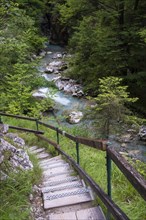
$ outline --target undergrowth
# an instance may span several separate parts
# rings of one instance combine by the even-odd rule
[[[112,164],[112,198],[115,203],[124,211],[131,220],[146,220],[146,206],[145,202],[121,172],[113,162]],[[106,166],[106,156],[105,152],[102,152],[96,149],[93,149],[83,145],[80,145],[80,165],[96,182],[106,193],[107,191],[107,187]],[[60,135],[60,145],[62,150],[63,150],[72,157],[76,160],[76,146],[74,142],[70,140],[65,137]],[[41,140],[40,141],[32,134],[28,134],[27,136],[23,133],[20,135],[26,140],[27,144],[32,145],[38,144],[36,146],[45,147],[53,155],[57,155],[53,147],[49,145],[45,142]],[[61,128],[69,133],[71,133],[76,136],[76,135],[81,136],[86,136],[84,137],[90,136],[87,130],[81,129],[77,127],[73,127],[72,129],[66,128]],[[45,130],[45,136],[52,140],[56,141],[56,131],[49,129],[39,125],[39,130]],[[146,164],[139,166],[136,163],[136,168],[145,178],[145,173],[143,174],[145,168],[146,170]],[[34,126],[32,122],[29,123],[29,128],[32,128]],[[97,200],[105,210],[104,206],[98,198]]]
[[[29,195],[32,191],[32,186],[40,181],[41,175],[41,169],[39,168],[37,159],[34,156],[30,155],[30,158],[33,163],[34,167],[34,169],[30,171],[19,171],[19,173],[10,173],[8,178],[4,181],[1,181],[0,186],[0,219],[5,220],[22,220],[31,219],[30,216],[30,211]]]

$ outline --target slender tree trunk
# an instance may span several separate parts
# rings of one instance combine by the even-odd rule
[[[119,24],[121,29],[123,29],[124,21],[125,5],[125,1],[124,0],[120,0],[119,3]]]
[[[135,10],[139,9],[138,8],[138,7],[140,0],[135,0],[134,9]]]

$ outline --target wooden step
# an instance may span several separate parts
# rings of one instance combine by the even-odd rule
[[[49,175],[43,176],[44,181],[46,181],[50,180],[51,181],[56,180],[60,178],[65,178],[70,176],[73,175],[73,170],[70,170],[61,172],[56,173],[58,172]]]
[[[44,187],[41,189],[43,193],[54,192],[54,191],[58,191],[66,189],[69,189],[77,187],[77,188],[82,187],[83,187],[82,181],[71,181],[73,182],[68,182],[60,184],[53,186],[48,186]]]
[[[80,179],[76,176],[65,175],[67,174],[59,176],[59,179],[58,176],[52,177],[48,179],[50,180],[47,180],[47,181],[42,184],[47,187],[48,186],[54,186],[69,182],[71,182],[79,180]]]
[[[91,201],[92,199],[87,189],[83,188],[76,188],[74,189],[65,190],[58,192],[49,193],[45,193],[43,194],[44,200],[44,208],[45,210],[48,209],[60,207],[65,206],[77,204]]]
[[[36,146],[31,146],[33,147],[29,147],[28,149],[30,152],[39,148]]]
[[[64,213],[56,214],[52,214],[49,216],[49,220],[105,220],[105,217],[100,207],[101,206],[96,206],[98,207],[93,207],[88,209],[84,209],[79,211],[73,212]]]
[[[54,162],[60,160],[65,161],[63,160],[62,159],[60,155],[52,158],[46,159],[45,159],[39,162],[40,164],[44,164]]]
[[[59,167],[47,169],[48,170],[43,171],[43,176],[46,176],[44,177],[49,176],[56,175],[60,173],[67,172],[71,172],[72,171],[73,173],[73,170],[71,170],[70,166],[62,166],[64,167]]]
[[[51,168],[55,168],[60,167],[69,166],[69,164],[65,162],[56,162],[54,163],[48,164],[40,165],[43,170],[45,170]]]
[[[100,206],[96,206],[98,207],[93,207],[88,209],[77,211],[76,217],[77,215],[77,220],[93,219],[94,220],[106,220],[104,215]]]
[[[46,149],[44,148],[38,148],[30,151],[34,154],[36,154],[42,152]]]
[[[42,159],[50,157],[51,156],[47,153],[40,153],[35,156],[39,159]]]

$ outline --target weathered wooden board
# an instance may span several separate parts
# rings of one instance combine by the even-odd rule
[[[96,207],[93,207],[91,208],[78,211],[77,210],[76,217],[77,215],[77,220],[105,220],[105,217],[100,207],[100,206]]]
[[[38,163],[43,164],[49,163],[48,164],[56,162],[59,160],[62,160],[63,161],[60,156],[57,156],[57,157],[46,159],[43,160]]]
[[[69,168],[70,167],[68,163],[60,163],[56,164],[56,163],[51,165],[41,166],[41,167],[44,171],[50,169],[60,168],[64,167]]]
[[[51,196],[57,196],[55,195],[59,196],[57,195],[67,194],[76,193],[78,190],[83,189],[83,190],[86,188],[82,187],[83,188],[78,187],[78,188],[69,189],[65,189],[58,192],[58,191],[46,193],[43,193],[43,197],[45,200],[49,198]],[[64,198],[66,197],[65,195]]]
[[[65,206],[77,204],[91,201],[91,198],[89,193],[85,193],[85,194],[78,195],[68,196],[70,197],[61,198],[50,200],[44,200],[44,209],[47,210],[45,209],[50,209],[52,208]]]
[[[52,214],[49,216],[49,220],[77,220],[75,212],[69,212],[67,213],[56,214]],[[85,218],[84,220],[86,220]]]
[[[47,186],[53,186],[58,185],[64,183],[71,182],[79,180],[80,179],[76,176],[70,176],[69,174],[66,174],[59,176],[59,179],[58,176],[53,177],[49,178],[50,179],[43,183],[45,184],[42,185]]]
[[[33,146],[27,149],[30,151],[32,151],[38,149],[38,147],[37,146]]]
[[[51,156],[47,153],[39,153],[39,154],[35,156],[39,159],[43,159]]]
[[[50,186],[44,187],[40,190],[42,190],[42,193],[44,193],[58,191],[65,189],[69,189],[77,187],[83,187],[82,182],[80,181],[71,181],[73,182],[68,182],[60,184],[54,186]]]
[[[54,162],[47,164],[49,163],[47,163],[40,165],[42,168],[51,168],[55,166],[57,167],[58,166],[68,165],[66,164],[70,165],[69,164],[63,161],[56,161],[58,162]]]
[[[67,181],[65,180],[71,177],[70,174],[71,173],[64,173],[66,174],[62,174],[58,176],[57,174],[57,176],[53,176],[48,178],[49,177],[44,178],[43,185],[46,186],[46,184],[51,185],[49,184],[54,183],[55,186],[55,182],[57,182],[61,179]]]
[[[72,171],[72,172],[74,171],[70,169],[70,168],[68,165],[67,167],[63,167],[51,168],[44,171],[43,172],[43,176],[46,176],[44,177],[48,176],[57,175],[57,174],[65,172],[66,173],[67,172],[71,172]]]
[[[100,207],[98,206],[99,207],[88,208],[90,209],[85,209],[75,212],[71,211],[73,212],[62,213],[56,214],[52,214],[49,216],[49,220],[105,220],[105,217]]]
[[[42,152],[46,149],[44,148],[38,148],[30,151],[34,154],[36,154]]]

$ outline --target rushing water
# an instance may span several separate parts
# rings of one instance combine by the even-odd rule
[[[49,97],[55,101],[55,110],[56,116],[60,116],[62,115],[64,111],[66,111],[70,112],[75,110],[78,111],[83,111],[83,109],[87,106],[88,102],[85,98],[80,98],[74,97],[70,94],[68,94],[62,91],[57,91],[54,95],[53,93],[51,89],[52,88],[40,88],[35,94],[35,95],[40,94],[44,97]],[[48,45],[48,53],[42,59],[39,68],[39,70],[45,78],[46,80],[51,81],[52,81],[53,78],[57,76],[58,75],[53,73],[49,74],[44,73],[46,65],[53,61],[54,54],[57,52],[63,52],[64,50],[63,48],[58,46],[54,46],[50,45],[49,47]],[[64,122],[65,124],[65,121]]]
[[[58,91],[54,94],[52,94],[51,89],[52,88],[40,88],[38,92],[38,94],[42,93],[44,97],[48,97],[52,98],[55,102],[55,113],[57,117],[63,115],[64,111],[66,111],[70,112],[74,110],[79,111],[84,111],[84,110],[89,103],[86,99],[82,98],[73,97],[71,94],[66,94],[66,93],[62,91]],[[39,70],[45,78],[46,80],[51,81],[57,75],[53,73],[51,74],[46,74],[44,73],[46,65],[53,61],[53,57],[56,52],[64,52],[64,49],[61,47],[52,45],[48,45],[48,53],[42,59],[39,68]],[[136,141],[131,143],[127,143],[127,147],[123,150],[129,157],[134,158],[140,159],[142,161],[146,162],[146,146],[142,145],[144,144],[138,141]],[[115,141],[115,139],[111,137],[110,141],[112,145],[116,146],[116,148],[120,150],[122,145]],[[61,122],[67,126],[73,126],[75,125],[70,125],[63,120]],[[83,125],[82,122],[78,124],[80,125],[78,126]],[[90,122],[88,120],[88,126]],[[50,119],[49,122],[51,122]],[[86,123],[85,120],[84,123]]]

